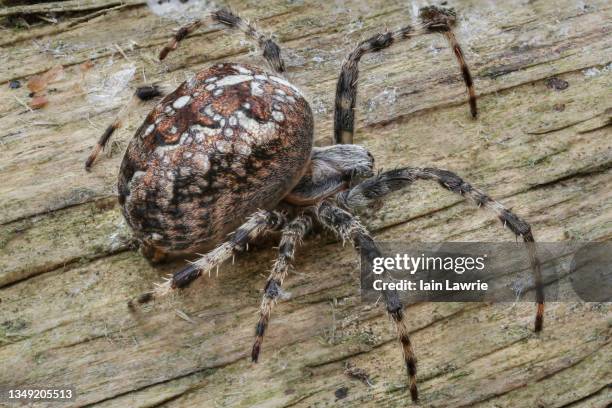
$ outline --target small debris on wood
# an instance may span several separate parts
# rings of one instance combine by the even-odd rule
[[[558,112],[563,112],[565,109],[566,105],[562,103],[558,103],[554,105],[553,104],[553,109]]]
[[[12,89],[17,89],[21,87],[21,85],[20,81],[16,80],[11,80],[9,83],[9,88]]]
[[[338,400],[346,398],[348,394],[348,388],[344,386],[339,388],[334,393],[337,399]]]
[[[80,66],[81,71],[87,71],[94,67],[94,62],[90,60],[86,60],[88,61],[83,62]]]
[[[176,314],[182,319],[192,324],[196,324],[197,323],[184,312],[178,309],[175,309]]]
[[[121,55],[122,55],[124,59],[131,62],[131,61],[120,46],[119,45],[115,43],[114,46]]]
[[[361,381],[365,384],[371,387],[374,386],[369,376],[366,371],[356,366],[350,362],[346,362],[345,367],[344,374],[352,378],[357,379]]]
[[[88,60],[79,65],[79,71],[81,79],[81,81],[76,84],[76,88],[79,92],[83,90],[82,85],[85,82],[86,76],[91,69],[95,66],[94,62],[90,60]]]
[[[40,96],[35,96],[30,102],[29,106],[33,109],[40,109],[47,105],[49,101],[47,97],[44,95],[38,95]]]
[[[57,65],[40,75],[33,76],[27,83],[27,88],[31,91],[29,95],[32,99],[29,104],[29,109],[40,109],[46,106],[49,102],[45,92],[49,84],[59,79],[64,74],[64,70],[62,65]]]
[[[16,96],[14,94],[14,97],[19,104],[23,106],[31,112],[33,112],[32,108],[26,104],[26,103]]]
[[[58,22],[59,21],[55,18],[43,16],[44,15],[38,15],[37,13],[36,17],[41,20],[52,24],[57,24]]]
[[[545,81],[546,85],[549,89],[559,90],[563,90],[569,87],[569,83],[566,81],[556,77],[551,77],[553,78],[549,78]]]
[[[27,86],[31,92],[36,93],[43,91],[48,85],[50,83],[56,80],[63,72],[63,65],[57,65],[52,68],[46,72],[40,75],[37,75],[29,79]]]

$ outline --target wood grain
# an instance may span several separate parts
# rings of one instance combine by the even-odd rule
[[[179,262],[153,267],[129,246],[129,233],[114,198],[117,172],[123,149],[149,108],[133,113],[115,139],[111,157],[102,157],[89,174],[84,171],[83,162],[100,133],[131,94],[134,84],[160,82],[172,88],[209,63],[226,60],[264,64],[241,37],[209,27],[188,38],[162,65],[155,57],[178,23],[155,15],[144,5],[136,4],[74,24],[36,27],[27,31],[4,28],[0,51],[0,257],[0,385],[73,385],[78,397],[66,406],[137,407],[205,407],[410,406],[400,352],[382,306],[360,303],[358,261],[351,247],[343,247],[327,235],[316,235],[297,251],[295,270],[285,281],[291,299],[276,306],[257,366],[248,360],[263,285],[275,253],[273,248],[254,249],[221,269],[219,277],[203,278],[178,296],[156,303],[135,317],[127,312],[126,301],[183,264]],[[457,34],[474,75],[480,111],[477,121],[469,117],[464,87],[452,54],[441,36],[422,36],[362,59],[359,87],[356,141],[371,150],[380,169],[406,165],[442,167],[456,172],[530,221],[537,241],[606,240],[612,238],[612,135],[610,124],[612,77],[612,11],[608,1],[452,2],[459,15]],[[609,403],[612,360],[610,304],[565,302],[548,304],[544,332],[537,337],[530,331],[533,305],[433,303],[411,305],[406,309],[417,355],[423,407],[604,407]],[[288,78],[305,92],[315,113],[317,145],[331,143],[334,88],[342,60],[357,42],[381,30],[414,22],[413,11],[406,2],[374,0],[366,2],[262,2],[247,0],[228,3],[278,37],[288,64]],[[498,221],[433,184],[422,183],[392,196],[378,214],[364,220],[380,240],[427,241],[513,241]],[[27,80],[61,64],[64,73],[47,88],[48,106],[30,112],[15,97],[29,103]],[[133,70],[135,79],[102,102],[96,97],[121,71]],[[367,371],[374,381],[372,388],[343,374],[346,360]],[[555,77],[568,82],[566,90],[551,89],[545,80]],[[338,400],[335,390],[347,386],[347,397]],[[22,88],[9,89],[10,80],[20,80]]]

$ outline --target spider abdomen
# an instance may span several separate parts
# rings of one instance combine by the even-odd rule
[[[119,200],[125,217],[138,239],[147,246],[166,253],[195,251],[211,247],[222,240],[256,209],[272,209],[300,179],[310,156],[313,139],[313,121],[310,107],[298,89],[283,79],[251,66],[232,64],[220,64],[200,72],[162,100],[147,117],[130,143],[122,163],[118,184]]]

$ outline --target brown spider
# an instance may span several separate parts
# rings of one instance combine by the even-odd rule
[[[202,251],[210,251],[149,292],[137,298],[135,303],[143,303],[187,285],[248,246],[249,242],[269,231],[282,230],[277,259],[266,283],[251,357],[257,361],[272,309],[294,256],[295,247],[312,228],[315,220],[358,248],[369,263],[382,254],[370,234],[353,213],[357,209],[377,206],[383,197],[418,180],[431,180],[494,212],[504,225],[527,243],[536,282],[537,308],[535,331],[542,329],[544,299],[541,284],[539,261],[536,256],[530,226],[502,205],[449,171],[433,168],[401,168],[374,174],[374,158],[364,147],[352,144],[359,60],[366,53],[380,51],[399,41],[428,32],[442,32],[449,41],[458,59],[468,89],[471,114],[476,117],[476,99],[469,71],[451,29],[456,17],[452,10],[428,7],[421,9],[421,25],[376,35],[358,44],[343,64],[336,91],[334,145],[326,147],[313,147],[313,119],[309,104],[298,89],[281,76],[284,66],[279,46],[233,12],[222,9],[211,13],[212,20],[240,30],[255,39],[276,75],[252,66],[227,63],[219,64],[199,72],[156,105],[130,142],[122,162],[118,183],[119,201],[124,215],[146,257],[155,260]],[[409,376],[411,398],[417,400],[416,363],[404,317],[403,306],[396,291],[384,291],[385,307],[395,324]],[[131,105],[162,95],[158,86],[139,87],[133,99],[104,133],[85,164],[90,167]],[[162,60],[188,35],[202,25],[203,21],[198,20],[180,29],[159,55]]]

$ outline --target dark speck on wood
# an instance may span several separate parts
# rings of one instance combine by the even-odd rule
[[[556,77],[551,77],[553,78],[549,78],[545,81],[546,85],[549,89],[560,90],[564,90],[568,88],[569,84],[567,81],[560,79]]]
[[[340,388],[339,388],[335,391],[335,395],[338,400],[346,398],[348,394],[348,388],[344,386]]]

